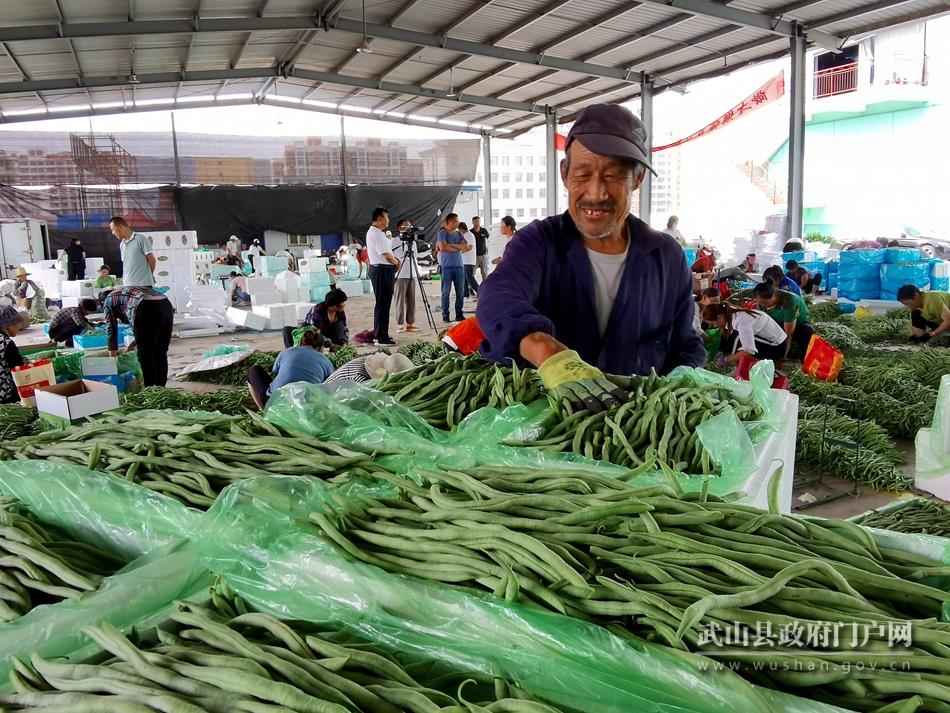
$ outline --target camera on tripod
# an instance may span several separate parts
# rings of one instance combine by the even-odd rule
[[[422,227],[413,226],[406,230],[399,233],[398,236],[401,241],[413,244],[418,240],[423,239],[426,230]]]

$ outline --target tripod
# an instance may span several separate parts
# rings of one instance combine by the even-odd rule
[[[410,241],[403,240],[403,246],[405,254],[397,269],[397,274],[402,268],[404,263],[409,260],[409,278],[415,282],[418,286],[424,311],[429,325],[436,333],[438,331],[429,300],[425,290],[423,278],[419,270],[416,254],[416,240],[414,236]]]

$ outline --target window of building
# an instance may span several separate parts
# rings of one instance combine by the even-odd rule
[[[500,218],[500,211],[498,210],[493,210],[492,213],[492,221],[494,222],[499,220]]]
[[[517,211],[517,217],[520,218],[524,218],[525,216],[525,209],[521,208],[520,207]]]
[[[523,190],[521,189],[516,189],[515,196],[516,199],[523,199]]]
[[[523,157],[521,156],[516,156],[515,159],[515,166],[522,166],[523,164]]]
[[[546,199],[546,188],[540,188],[539,191],[539,198],[542,199]]]
[[[514,210],[510,207],[505,210],[504,215],[513,216],[514,214]]]
[[[498,173],[496,172],[492,172],[491,171],[490,176],[492,183],[497,183],[498,181]]]
[[[491,165],[493,166],[497,165],[498,161],[498,157],[494,155],[492,155],[490,161]]]
[[[507,189],[503,189],[502,193],[502,197],[505,199],[510,199],[510,189],[505,188]]]
[[[534,198],[534,189],[530,188],[526,190],[526,196],[529,200]]]
[[[546,182],[546,173],[544,172],[540,172],[539,175],[539,182],[544,183]]]
[[[509,158],[511,157],[506,156],[502,156],[501,159],[501,165],[504,166],[509,166]]]
[[[523,174],[519,172],[515,174],[515,179],[517,183],[521,183],[523,180]]]
[[[526,159],[526,166],[532,166],[533,164],[533,156],[527,156]]]
[[[543,156],[538,156],[538,159],[537,164],[540,168],[540,166],[545,166],[546,164],[546,157],[542,155]]]
[[[534,181],[534,174],[532,173],[527,173],[525,177],[526,182],[529,183],[533,183]]]
[[[491,195],[492,199],[496,199],[499,197],[499,193],[498,189],[493,188],[491,191]]]
[[[508,173],[503,173],[502,176],[502,183],[506,183],[510,182],[510,174]]]
[[[288,246],[303,247],[310,247],[310,235],[298,235],[288,234]]]

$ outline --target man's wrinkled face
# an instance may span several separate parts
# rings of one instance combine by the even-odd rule
[[[114,223],[110,223],[110,229],[113,235],[120,240],[124,240],[131,236],[132,232],[131,228],[127,226]]]
[[[586,148],[579,140],[574,140],[568,150],[568,156],[561,162],[561,175],[568,192],[568,211],[582,236],[587,239],[604,239],[621,234],[630,207],[631,195],[642,183],[643,176],[632,163],[594,153]]]
[[[453,218],[445,221],[444,226],[447,232],[453,232],[457,230],[459,223],[459,218]]]

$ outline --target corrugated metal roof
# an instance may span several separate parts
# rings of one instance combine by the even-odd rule
[[[367,44],[371,52],[356,52],[362,41],[362,0],[343,0],[332,17],[317,12],[330,5],[309,0],[138,0],[129,19],[129,0],[58,0],[64,16],[59,17],[55,2],[4,0],[0,5],[0,116],[37,108],[116,102],[181,97],[208,99],[267,91],[270,100],[275,79],[281,99],[338,102],[357,108],[450,117],[454,120],[518,127],[540,121],[546,105],[564,114],[593,99],[595,94],[622,100],[637,94],[640,71],[650,72],[659,89],[671,83],[697,80],[730,66],[771,57],[788,47],[787,35],[769,19],[798,20],[809,30],[820,30],[842,41],[855,32],[947,10],[946,0],[894,0],[893,4],[864,0],[817,0],[806,7],[785,12],[789,0],[696,0],[686,10],[655,0],[475,0],[372,0],[366,3]],[[742,12],[738,18],[722,14],[723,5]]]

